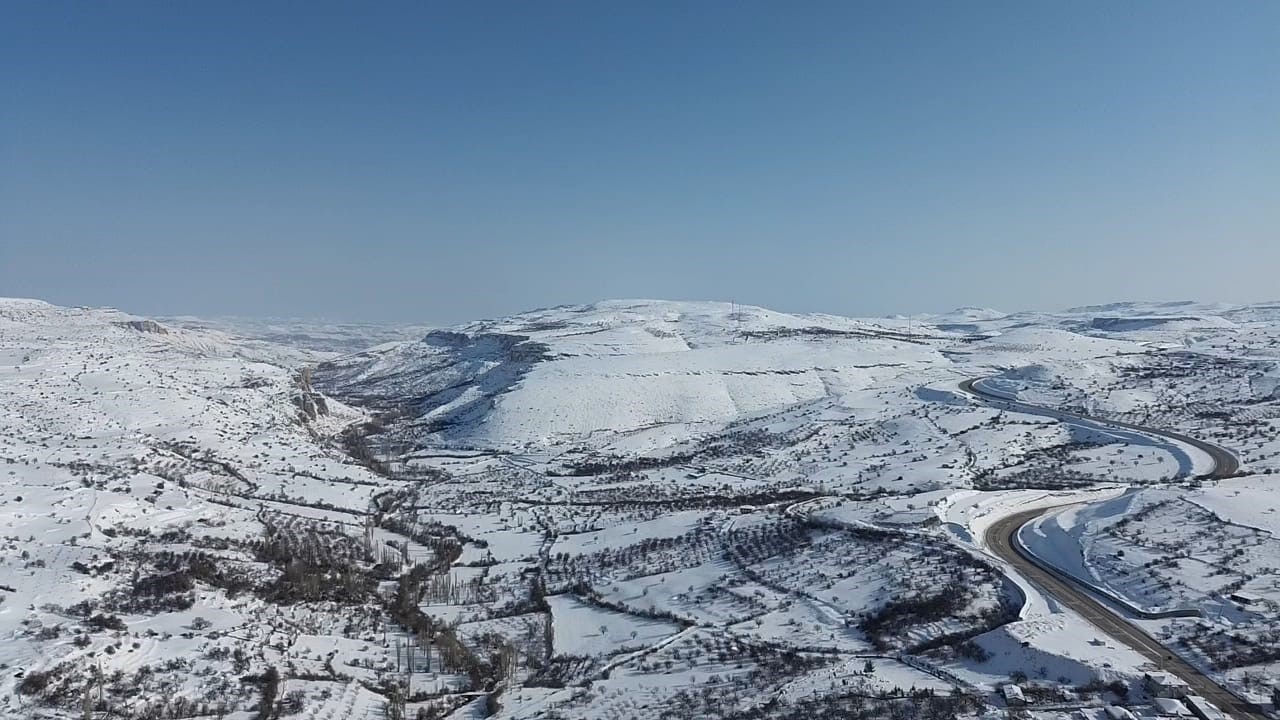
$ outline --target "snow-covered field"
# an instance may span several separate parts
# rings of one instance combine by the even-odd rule
[[[0,716],[83,717],[85,707],[132,717],[398,717],[601,718],[974,717],[1003,704],[998,688],[1016,680],[1048,718],[1122,701],[1141,706],[1144,659],[1047,598],[986,552],[982,533],[1001,517],[1033,507],[1061,506],[1021,534],[1041,558],[1141,609],[1195,608],[1202,617],[1143,622],[1171,646],[1237,690],[1263,702],[1280,662],[1280,484],[1280,307],[1124,304],[1051,313],[1007,313],[971,308],[933,317],[861,319],[783,313],[718,303],[619,301],[550,309],[444,329],[176,318],[158,322],[107,309],[59,308],[36,301],[0,300],[0,670]],[[1107,425],[991,408],[957,391],[960,380],[979,377],[1010,399],[1174,429],[1236,451],[1247,475],[1218,482],[1193,481],[1208,461],[1195,449]]]

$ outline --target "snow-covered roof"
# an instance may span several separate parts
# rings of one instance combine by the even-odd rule
[[[1153,703],[1162,717],[1163,716],[1184,717],[1191,716],[1191,712],[1187,708],[1181,700],[1170,698],[1154,698]]]

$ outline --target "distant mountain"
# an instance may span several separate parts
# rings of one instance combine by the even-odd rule
[[[924,316],[929,322],[940,323],[956,323],[994,320],[1006,317],[1006,313],[994,309],[969,306],[964,306],[948,312]]]
[[[247,341],[255,341],[284,346],[326,355],[349,354],[380,344],[420,337],[431,328],[426,325],[413,325],[405,326],[377,323],[334,322],[313,319],[228,317],[202,318],[187,316],[159,318],[165,324],[200,331],[213,331]]]

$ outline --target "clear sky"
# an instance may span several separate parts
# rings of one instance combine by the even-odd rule
[[[447,322],[614,297],[733,300],[785,310],[870,315],[981,305],[1013,310],[1131,299],[1264,300],[1280,296],[1280,1],[930,2],[534,2],[62,2],[2,0],[0,7],[0,296],[38,297],[62,304],[112,305],[147,314],[235,314]]]

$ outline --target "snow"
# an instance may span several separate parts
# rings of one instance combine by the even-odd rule
[[[332,387],[356,379],[382,396],[396,394],[424,395],[438,389],[436,375],[424,376],[424,384],[415,386],[402,370],[406,364],[424,363],[423,367],[447,366],[453,384],[472,372],[485,379],[431,407],[426,418],[458,417],[443,440],[501,448],[519,448],[583,440],[605,427],[614,435],[648,431],[659,425],[684,438],[703,427],[827,397],[833,384],[851,390],[868,387],[911,366],[938,361],[935,350],[895,339],[896,335],[866,322],[822,316],[791,316],[756,308],[709,304],[620,301],[460,327],[472,340],[466,347],[404,343],[320,366],[318,380]],[[465,358],[465,368],[441,357],[456,352]]]
[[[705,514],[697,511],[688,511],[675,513],[648,521],[627,525],[617,525],[597,531],[560,535],[556,542],[552,547],[552,552],[579,554],[617,548],[624,548],[635,543],[638,537],[648,539],[680,536],[694,529],[701,524]]]
[[[1204,488],[1199,492],[1188,496],[1189,501],[1217,515],[1225,521],[1261,530],[1276,538],[1280,538],[1280,493],[1276,492],[1280,484],[1280,478],[1273,474],[1268,474],[1229,480],[1216,485]]]
[[[634,616],[590,606],[574,596],[554,595],[547,598],[553,618],[554,652],[561,655],[587,656],[608,655],[649,646],[658,640],[678,633],[681,628],[673,623],[638,619]]]
[[[948,663],[946,668],[971,684],[994,689],[1020,670],[1035,679],[1059,682],[1068,685],[1084,685],[1099,677],[1113,679],[1140,677],[1147,662],[1143,656],[1107,637],[1091,625],[1070,613],[1058,612],[1015,622],[976,638],[975,642],[990,653],[990,659],[984,662]]]
[[[278,668],[284,693],[302,693],[305,718],[383,717],[381,687],[420,639],[387,612],[403,573],[420,566],[417,608],[435,628],[420,656],[432,664],[408,679],[424,694],[408,706],[459,719],[491,712],[486,691],[461,668],[443,668],[443,637],[455,637],[475,658],[515,658],[498,678],[500,718],[650,716],[699,699],[741,714],[770,705],[781,714],[855,690],[874,698],[907,690],[996,689],[1017,672],[1052,687],[1141,677],[1144,660],[1045,596],[986,552],[983,533],[1001,518],[1032,508],[1056,508],[1021,533],[1042,560],[1147,609],[1196,605],[1206,617],[1144,624],[1227,684],[1257,694],[1249,679],[1280,664],[1244,653],[1280,628],[1280,588],[1273,571],[1278,539],[1280,312],[1273,307],[1129,304],[1056,313],[1003,313],[974,307],[922,318],[853,319],[716,303],[630,300],[553,308],[447,328],[181,318],[151,320],[108,309],[62,308],[31,300],[0,300],[0,662],[15,672],[49,672],[82,686],[75,669],[102,662],[105,674],[150,672],[128,707],[217,692],[235,705],[229,717],[249,718],[259,689],[236,678]],[[265,559],[266,538],[283,538],[321,556],[357,548],[354,566],[373,573],[364,540],[382,566],[360,601],[274,601],[268,591],[288,567]],[[987,406],[958,391],[961,379],[990,376],[985,387],[1028,403],[1176,430],[1229,446],[1255,474],[1218,482],[1191,481],[1208,459],[1182,444],[1049,410]],[[187,607],[112,606],[170,559],[202,554],[255,589],[234,591],[197,577]],[[965,604],[942,618],[903,616],[877,639],[867,619],[935,592],[946,582],[964,592]],[[120,617],[124,630],[91,628],[83,602]],[[366,430],[366,465],[347,453],[350,430]],[[329,412],[300,417],[300,399],[320,391]],[[991,655],[979,661],[954,652],[953,633]],[[70,702],[46,709],[52,718],[79,714]],[[1245,608],[1229,598],[1238,590],[1260,598]]]

